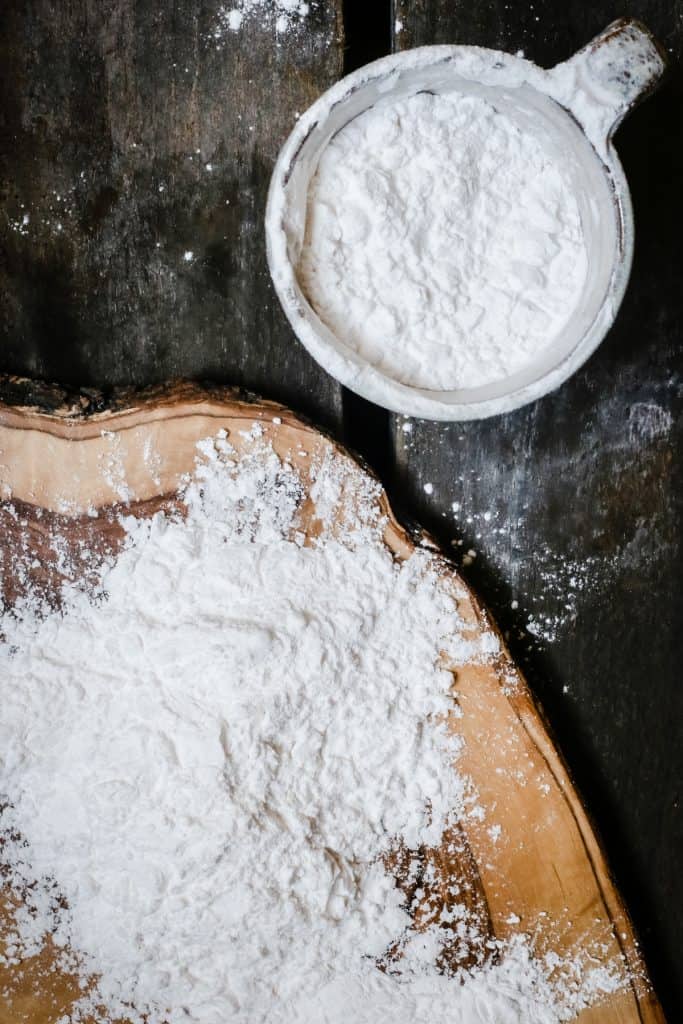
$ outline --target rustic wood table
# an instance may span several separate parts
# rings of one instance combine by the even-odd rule
[[[508,635],[511,648],[541,700],[607,847],[619,885],[633,914],[656,986],[672,1023],[683,1014],[683,887],[680,791],[683,780],[680,514],[681,366],[683,298],[680,236],[683,225],[683,80],[677,63],[683,43],[683,8],[679,0],[634,0],[628,10],[611,0],[520,3],[487,0],[378,0],[372,3],[315,0],[303,22],[277,34],[273,19],[256,12],[233,31],[221,0],[5,0],[0,13],[0,239],[0,372],[103,390],[184,376],[243,385],[304,412],[361,452],[380,471],[398,511],[427,525],[450,550]],[[523,52],[544,66],[566,58],[613,19],[626,13],[642,18],[669,51],[673,70],[659,93],[627,118],[616,143],[632,187],[637,237],[632,281],[617,322],[598,352],[559,392],[505,417],[468,424],[407,423],[347,393],[314,364],[292,335],[274,298],[265,262],[262,212],[272,163],[296,116],[345,70],[390,51],[427,43],[465,42]],[[40,388],[4,382],[3,396],[19,400],[40,396]]]

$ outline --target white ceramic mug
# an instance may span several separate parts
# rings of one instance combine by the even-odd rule
[[[302,116],[281,151],[272,175],[266,214],[266,235],[269,267],[278,297],[298,338],[318,362],[341,383],[366,398],[399,413],[438,420],[464,420],[484,417],[512,410],[555,389],[583,364],[607,334],[623,297],[631,267],[634,234],[630,196],[624,173],[611,141],[613,133],[631,106],[658,83],[666,64],[660,48],[646,28],[632,19],[619,20],[566,62],[547,71],[519,57],[474,46],[430,46],[402,52],[371,63],[336,83]],[[325,145],[348,122],[384,97],[403,98],[422,90],[476,95],[491,101],[524,131],[540,136],[548,153],[560,162],[578,203],[590,266],[582,295],[568,325],[530,366],[503,380],[478,388],[438,391],[401,384],[370,364],[341,340],[322,322],[303,294],[296,276],[305,231],[308,188]]]

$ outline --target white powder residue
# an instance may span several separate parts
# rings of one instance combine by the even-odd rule
[[[102,430],[100,435],[108,441],[109,451],[99,457],[101,475],[105,481],[112,489],[120,500],[124,502],[130,501],[131,495],[126,478],[122,449],[121,435],[111,431]]]
[[[435,389],[474,387],[500,380],[528,367],[567,325],[581,297],[588,261],[578,207],[561,168],[531,133],[521,131],[505,114],[481,98],[451,93],[436,95],[422,93],[399,101],[383,100],[345,126],[325,148],[309,190],[306,234],[298,271],[302,287],[320,317],[338,337],[373,365],[401,383]]]
[[[15,963],[38,951],[48,930],[65,964],[99,980],[85,987],[79,1010],[149,1024],[336,1024],[416,1024],[508,1024],[552,1024],[569,1019],[593,998],[624,983],[619,971],[580,970],[569,986],[557,985],[558,963],[537,957],[524,935],[504,946],[478,931],[453,880],[448,904],[419,931],[386,860],[397,847],[410,851],[442,844],[476,797],[454,767],[460,747],[454,721],[449,664],[497,656],[498,640],[490,633],[474,649],[428,550],[397,564],[383,544],[378,485],[329,458],[315,467],[312,494],[324,527],[316,543],[305,543],[298,514],[304,495],[297,473],[280,461],[255,429],[247,439],[253,450],[238,461],[224,434],[200,444],[201,463],[184,493],[185,517],[169,512],[144,521],[125,516],[126,544],[114,563],[104,567],[96,598],[68,583],[59,613],[26,601],[0,618],[0,830],[4,878],[23,898],[12,937],[3,936],[5,959]],[[476,952],[470,971],[439,974],[435,964],[455,935],[459,950]],[[340,537],[332,527],[341,501],[355,508]]]
[[[632,443],[651,443],[667,435],[673,426],[673,418],[669,410],[653,402],[636,402],[629,408],[629,435]]]
[[[162,461],[157,450],[153,444],[151,438],[148,437],[145,441],[143,446],[142,455],[143,462],[149,472],[151,478],[157,487],[161,487],[161,481],[160,474],[162,467]]]
[[[571,557],[554,550],[546,544],[534,548],[530,564],[514,563],[508,565],[507,575],[513,579],[514,596],[510,603],[512,612],[524,608],[524,632],[518,636],[521,640],[526,632],[538,645],[554,643],[576,625],[584,598],[606,592],[619,565],[619,554],[586,555],[582,557]],[[465,551],[466,537],[480,541],[487,558],[498,563],[505,562],[509,557],[511,538],[523,527],[524,517],[508,521],[497,508],[478,512],[470,506],[464,511],[461,502],[452,502],[451,509],[461,535],[451,542],[456,556],[462,550],[460,565],[465,569],[472,564],[477,554],[474,549]]]
[[[20,216],[15,219],[9,218],[8,223],[10,229],[25,237],[29,234],[30,216],[29,212],[23,212]]]
[[[616,558],[607,556],[586,556],[581,559],[562,557],[546,547],[538,551],[535,556],[536,570],[533,591],[524,595],[526,605],[532,608],[526,623],[526,631],[538,640],[553,643],[577,620],[581,600],[586,595],[599,593],[607,587],[616,566]]]
[[[220,40],[226,31],[237,32],[248,22],[256,20],[265,26],[273,24],[278,35],[285,33],[301,24],[310,11],[310,4],[304,0],[237,0],[235,4],[222,6],[218,12],[218,21],[213,33],[213,39]]]

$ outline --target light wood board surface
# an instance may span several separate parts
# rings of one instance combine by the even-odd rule
[[[462,823],[462,852],[454,861],[438,851],[424,851],[438,862],[442,873],[455,873],[471,894],[471,905],[497,938],[505,938],[519,930],[534,935],[537,953],[554,950],[563,956],[610,964],[624,956],[634,981],[578,1018],[584,1024],[656,1024],[664,1019],[646,975],[626,910],[615,888],[599,844],[565,766],[524,681],[504,648],[495,663],[453,665],[454,697],[463,713],[457,725],[466,742],[459,768],[471,778],[484,806],[494,808],[501,835],[495,842],[487,826],[467,817]],[[107,410],[83,415],[82,406],[98,405],[92,397],[60,406],[60,396],[43,402],[44,410],[0,404],[0,520],[5,601],[11,603],[21,592],[19,568],[50,598],[56,595],[61,577],[50,542],[53,534],[76,541],[87,539],[86,547],[114,552],[122,536],[114,514],[122,507],[110,474],[102,472],[114,449],[130,494],[130,510],[141,517],[172,503],[182,475],[193,469],[197,441],[224,428],[239,455],[242,436],[258,420],[277,453],[297,468],[306,489],[310,465],[327,451],[347,462],[351,476],[365,472],[341,447],[279,405],[255,401],[234,391],[180,385],[135,396],[123,396]],[[44,972],[51,956],[48,948],[40,957],[17,968],[0,968],[0,1024],[55,1024],[75,998],[75,979]],[[441,569],[472,635],[491,627],[488,616],[470,589],[444,558]],[[409,556],[417,541],[399,525],[382,496],[388,518],[384,540],[399,559]],[[317,529],[316,508],[309,495],[302,508],[305,527],[313,535]],[[86,572],[73,544],[74,557],[66,571]],[[143,454],[147,444],[158,455],[153,471]],[[95,506],[98,517],[86,513]]]

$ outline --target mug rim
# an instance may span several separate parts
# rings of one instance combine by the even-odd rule
[[[402,415],[445,421],[477,419],[512,411],[555,390],[579,369],[599,346],[612,324],[625,293],[633,257],[634,232],[630,192],[621,164],[608,134],[600,151],[568,106],[561,104],[552,91],[550,73],[522,57],[482,47],[451,45],[422,46],[383,57],[345,76],[323,93],[300,118],[281,149],[272,174],[267,199],[265,224],[268,266],[278,299],[295,334],[314,359],[343,385],[376,404]],[[321,321],[301,289],[294,266],[288,255],[287,231],[283,220],[289,206],[287,188],[293,169],[308,138],[316,129],[320,130],[332,112],[361,90],[405,71],[411,71],[452,62],[454,74],[484,86],[502,87],[499,73],[512,71],[517,80],[504,86],[528,86],[556,106],[580,131],[601,166],[614,208],[617,234],[610,274],[602,300],[589,326],[554,366],[528,382],[493,397],[453,401],[448,396],[479,389],[433,390],[400,383],[354,352]],[[463,61],[474,64],[476,74],[462,67]],[[490,386],[504,387],[505,377]]]

